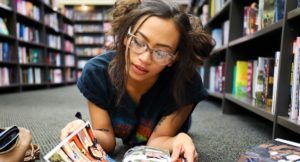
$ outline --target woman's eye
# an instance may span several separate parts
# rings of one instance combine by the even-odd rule
[[[165,58],[167,56],[166,52],[160,51],[155,51],[156,56],[160,58]]]
[[[139,40],[136,38],[133,39],[133,40],[136,45],[140,47],[142,47],[146,46],[146,44],[140,40]]]

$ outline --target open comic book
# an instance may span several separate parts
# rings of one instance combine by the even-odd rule
[[[101,146],[97,143],[96,139],[90,124],[89,122],[86,122],[83,126],[73,132],[53,149],[47,154],[43,158],[48,162],[103,162],[115,162],[115,160],[111,159],[104,151]]]
[[[88,121],[84,125],[73,132],[48,153],[43,158],[48,162],[116,162],[110,156],[106,154],[100,145],[98,144],[90,124]],[[123,157],[123,162],[171,162],[170,154],[169,151],[161,150],[156,148],[145,146],[137,146],[128,150]]]
[[[293,142],[281,139],[276,139],[272,141],[273,142],[263,144],[253,147],[245,152],[246,153],[242,154],[238,162],[300,162],[300,144],[298,143]]]

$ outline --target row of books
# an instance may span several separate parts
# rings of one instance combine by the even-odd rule
[[[244,61],[238,60],[234,68],[233,77],[233,87],[232,91],[233,95],[240,97],[245,97],[252,98],[255,102],[256,105],[262,106],[266,106],[267,110],[271,110],[270,111],[273,115],[275,111],[275,105],[274,105],[276,98],[277,85],[278,75],[278,65],[280,54],[279,50],[275,54],[275,58],[265,57],[258,57],[258,60],[254,60]]]
[[[229,20],[227,20],[222,24],[222,28],[214,28],[211,33],[211,34],[214,39],[216,44],[215,45],[214,49],[216,49],[222,47],[222,45],[224,45],[228,44],[229,36]]]
[[[104,42],[104,36],[77,36],[75,40],[76,44],[103,44]]]
[[[1,17],[0,18],[0,34],[7,35],[9,35],[9,33],[6,23],[6,19],[5,19]]]
[[[63,81],[63,76],[62,69],[57,69],[57,68],[55,69],[51,69],[49,70],[49,74],[48,78],[51,83],[62,83]]]
[[[65,16],[71,20],[73,20],[73,16],[74,10],[71,8],[62,7],[60,13],[61,11],[61,14]]]
[[[40,17],[41,17],[40,13],[40,9],[31,2],[26,0],[15,0],[17,11],[17,12],[34,19],[38,21],[40,21]]]
[[[95,56],[100,54],[104,52],[103,51],[104,49],[100,47],[90,48],[86,48],[76,47],[76,54],[82,56]]]
[[[13,70],[11,68],[7,67],[0,67],[0,87],[3,86],[7,86],[11,84],[11,80],[12,76],[11,75],[13,74]]]
[[[74,35],[74,29],[73,25],[70,25],[66,23],[63,23],[63,32],[70,36],[71,37],[75,36]]]
[[[31,26],[31,27],[28,26],[24,24],[18,22],[17,25],[17,38],[18,38],[25,41],[30,42],[40,43],[40,31],[37,29]]]
[[[69,82],[76,81],[76,74],[77,70],[75,69],[67,68],[66,71],[65,75],[66,73],[65,77],[66,75],[66,81]]]
[[[76,12],[78,11],[74,12],[74,16],[73,19],[76,20],[99,20],[99,21],[103,20],[103,14],[100,12]]]
[[[83,24],[81,25],[77,24],[74,26],[75,32],[102,32],[103,30],[103,26],[99,24],[95,24],[91,25]]]
[[[71,41],[67,40],[65,40],[64,43],[64,50],[67,52],[73,53],[74,51],[74,45]]]
[[[43,0],[44,3],[51,7],[55,10],[57,10],[59,5],[58,6],[59,0]]]
[[[19,63],[37,63],[35,64],[39,63],[43,63],[43,60],[42,53],[41,49],[35,48],[29,48],[21,46],[19,47],[18,48],[18,57]]]
[[[217,66],[211,66],[209,72],[210,70],[209,77],[209,90],[212,92],[216,92],[223,93],[225,84],[225,64],[226,63],[222,62]],[[204,78],[204,74],[202,74],[203,76]]]
[[[75,65],[75,56],[73,55],[65,55],[65,66],[74,67]]]
[[[59,66],[63,65],[61,63],[61,54],[58,52],[49,52],[48,54],[47,61],[48,65]]]
[[[35,68],[30,67],[28,68],[21,68],[21,79],[20,79],[22,84],[41,84],[42,82],[42,69],[40,68],[35,67]]]
[[[225,4],[226,0],[210,0],[210,6],[209,4],[210,8],[210,17],[213,17],[219,10],[220,12],[220,10],[223,6]]]
[[[47,13],[49,14],[45,14],[44,23],[50,27],[57,31],[59,31],[59,26],[58,17],[57,13]]]
[[[300,97],[299,92],[300,94],[300,85],[299,87],[300,81],[300,76],[299,78],[300,70],[300,37],[297,37],[293,44],[293,49],[294,61],[292,65],[291,82],[291,100],[289,116],[291,120],[296,120],[300,121],[300,115],[299,111],[300,103]]]
[[[263,0],[259,0],[258,4],[254,2],[249,6],[245,6],[244,9],[244,20],[243,27],[244,35],[248,35],[253,33],[266,27],[276,22],[277,22],[283,18],[284,4],[284,0],[266,0],[268,1]]]
[[[10,61],[10,54],[11,50],[10,52],[10,47],[9,43],[5,42],[0,42],[0,61]]]
[[[57,49],[61,49],[61,37],[58,35],[49,34],[48,36],[47,34],[48,45],[49,47]]]

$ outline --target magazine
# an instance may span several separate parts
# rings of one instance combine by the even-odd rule
[[[61,142],[47,154],[43,158],[48,162],[91,162],[89,161],[96,162],[115,162],[115,160],[114,160],[108,156],[99,144],[98,144],[90,124],[89,122],[86,122],[83,126],[73,132],[66,138]]]
[[[73,132],[67,137],[48,153],[43,158],[48,162],[117,162],[107,154],[105,152],[99,144],[98,144],[91,126],[88,120],[85,124]],[[122,162],[171,162],[171,159],[169,151],[155,148],[147,146],[137,146],[130,149],[124,154]],[[178,162],[185,162],[181,158]]]
[[[277,139],[273,140],[272,142],[253,147],[245,152],[240,158],[238,162],[278,162],[276,161],[283,162],[300,162],[300,144],[295,142],[290,141],[277,138]]]

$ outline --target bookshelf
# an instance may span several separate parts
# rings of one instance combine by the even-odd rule
[[[61,85],[74,84],[76,81],[76,57],[74,50],[73,22],[72,20],[64,15],[53,6],[50,0],[20,0],[15,3],[8,0],[0,2],[0,14],[1,19],[5,24],[8,34],[3,33],[4,28],[1,26],[0,39],[0,77],[0,93],[15,92],[20,92],[26,90],[30,90],[44,88],[50,88],[54,86]],[[53,53],[58,53],[60,60],[60,65],[53,65],[49,56]],[[54,69],[60,69],[61,73],[55,76],[50,73]],[[53,82],[53,78],[57,77],[62,78],[55,80],[60,80],[59,84]],[[68,61],[73,58],[74,61]]]
[[[77,56],[77,77],[79,77],[84,66],[87,61],[93,57],[102,53],[103,53],[106,48],[106,43],[107,39],[106,33],[110,27],[108,12],[111,6],[112,5],[95,5],[91,6],[81,5],[66,5],[65,7],[73,11],[74,29],[75,39],[76,49],[75,49]]]
[[[205,62],[203,77],[204,85],[208,90],[208,94],[212,97],[222,99],[222,109],[224,114],[233,114],[246,110],[241,112],[250,112],[271,122],[273,126],[272,138],[284,138],[292,140],[299,141],[300,133],[300,123],[295,120],[291,120],[289,116],[290,114],[293,86],[291,83],[293,78],[291,74],[293,70],[292,66],[294,57],[293,43],[300,34],[300,8],[297,8],[297,1],[293,1],[285,0],[283,7],[283,17],[269,25],[257,30],[248,32],[244,27],[244,14],[245,6],[250,6],[254,2],[258,3],[258,8],[260,0],[241,1],[239,0],[226,0],[217,11],[215,10],[216,13],[208,19],[205,27],[213,36],[212,29],[220,26],[221,23],[228,19],[229,21],[228,43],[219,46],[211,52],[209,60]],[[267,106],[266,102],[262,104],[257,102],[258,99],[250,96],[239,96],[235,94],[235,71],[238,61],[242,61],[256,60],[261,57],[271,58],[275,60],[275,53],[280,51],[280,58],[278,62],[277,90],[273,93],[276,97],[272,99],[274,106]],[[217,65],[221,61],[225,61],[225,73],[224,92],[210,91],[210,80],[216,78],[210,78],[211,72],[210,67]],[[203,15],[203,5],[211,6],[213,0],[198,0],[198,3],[192,2],[196,5],[192,7],[192,13],[199,15]]]

